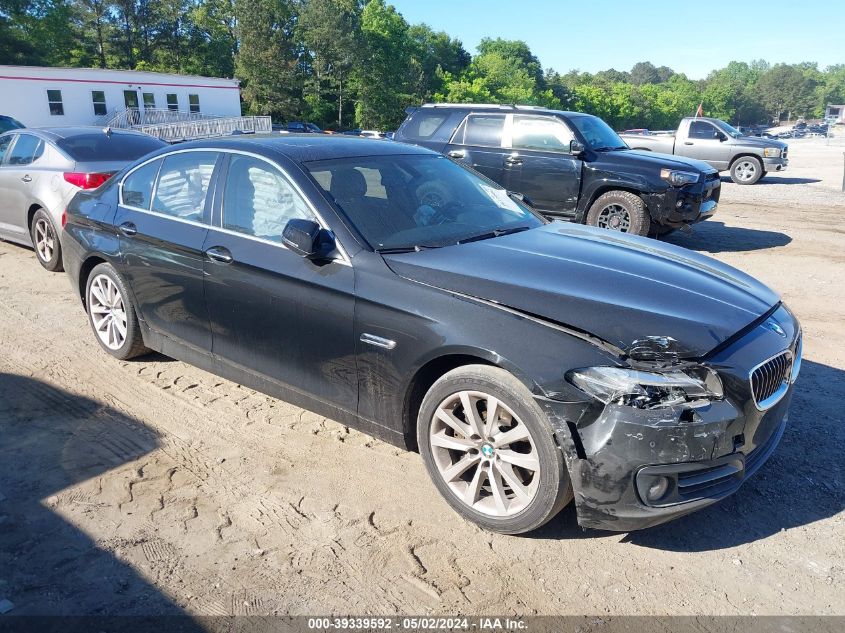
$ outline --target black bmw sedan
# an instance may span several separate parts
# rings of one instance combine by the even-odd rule
[[[520,534],[541,526],[574,498],[581,526],[624,531],[650,526],[701,508],[731,494],[769,457],[782,435],[801,358],[800,325],[772,290],[737,270],[696,253],[643,238],[545,220],[514,194],[443,156],[418,147],[353,138],[293,137],[213,140],[182,144],[143,158],[95,190],[80,192],[67,209],[63,242],[66,269],[86,309],[96,341],[111,355],[125,360],[154,349],[421,453],[434,484],[454,510],[490,530]]]

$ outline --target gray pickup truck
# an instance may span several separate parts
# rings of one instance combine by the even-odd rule
[[[748,185],[756,183],[769,171],[784,171],[788,165],[787,155],[788,145],[778,140],[746,136],[722,120],[706,117],[688,117],[683,119],[675,133],[662,133],[648,132],[620,135],[631,148],[681,156],[705,161],[719,171],[729,171],[731,179],[737,184]]]

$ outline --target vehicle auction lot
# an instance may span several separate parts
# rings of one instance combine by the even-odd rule
[[[580,530],[571,507],[537,533],[518,538],[488,533],[461,519],[438,495],[419,458],[336,423],[159,355],[121,363],[100,350],[65,275],[44,272],[30,250],[0,242],[0,596],[14,603],[13,614],[111,613],[283,614],[845,614],[845,481],[842,452],[845,441],[845,195],[840,190],[844,147],[809,140],[790,142],[790,168],[748,188],[724,182],[719,210],[712,220],[666,240],[703,252],[746,271],[779,290],[804,327],[804,362],[784,440],[768,464],[733,497],[698,513],[650,530],[625,534]]]

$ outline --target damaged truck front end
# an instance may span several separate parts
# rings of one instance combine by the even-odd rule
[[[798,323],[785,307],[780,306],[701,358],[686,358],[673,341],[657,338],[632,344],[618,366],[575,369],[567,373],[568,384],[584,396],[581,400],[566,397],[562,391],[545,394],[537,398],[555,428],[558,441],[565,454],[575,496],[579,524],[584,527],[618,531],[627,531],[656,525],[707,506],[735,492],[771,455],[783,434],[794,384],[801,363],[801,338]]]

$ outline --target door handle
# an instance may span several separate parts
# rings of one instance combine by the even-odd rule
[[[509,155],[504,158],[504,162],[506,165],[517,166],[523,164],[523,160],[521,157],[514,155]]]
[[[694,145],[694,143],[690,141],[687,141],[683,143],[686,145]]]
[[[210,248],[205,251],[205,255],[210,259],[216,262],[224,264],[229,264],[234,260],[229,250],[220,246],[216,246]]]
[[[466,152],[463,150],[453,150],[448,152],[447,151],[447,156],[451,158],[460,159],[464,159],[466,156]]]
[[[127,236],[133,236],[137,234],[137,228],[135,224],[131,222],[125,222],[120,224],[118,228],[119,228],[120,232]]]
[[[32,181],[32,180],[31,176],[27,174],[28,175],[23,176],[21,179],[23,182],[28,183]]]

